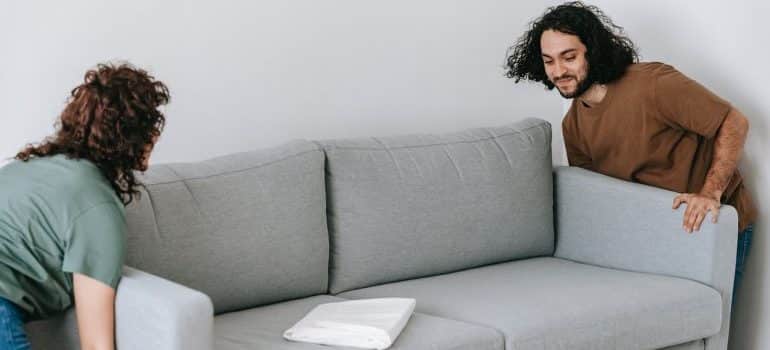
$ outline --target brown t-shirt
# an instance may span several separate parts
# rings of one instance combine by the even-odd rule
[[[654,186],[681,193],[696,193],[701,190],[712,161],[714,150],[714,140],[718,130],[731,108],[730,104],[668,65],[660,63],[639,63],[631,65],[620,79],[608,84],[605,98],[599,103],[589,107],[575,98],[562,123],[563,132],[569,164],[581,167],[617,178]],[[739,215],[739,227],[741,231],[756,219],[756,210],[743,184],[741,174],[736,170],[723,194],[722,202],[736,207]]]

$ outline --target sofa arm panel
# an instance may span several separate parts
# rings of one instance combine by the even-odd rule
[[[685,205],[676,210],[670,209],[676,193],[644,185],[619,180],[578,168],[570,167],[560,167],[555,170],[557,242],[555,256],[584,263],[620,269],[667,275],[695,280],[719,289],[732,286],[737,240],[737,213],[733,207],[725,205],[721,208],[717,224],[711,223],[710,214],[703,223],[700,230],[690,234],[685,232],[682,224]]]
[[[123,276],[117,290],[116,305],[116,341],[118,350],[150,349],[179,350],[213,350],[213,306],[209,297],[202,293],[154,275],[129,267],[124,267]]]
[[[723,306],[721,330],[718,334],[706,339],[706,349],[726,349],[729,326],[737,244],[738,224],[737,212],[733,207],[726,205],[721,206],[717,224],[712,223],[710,214],[705,219],[699,231],[689,234],[683,230],[684,203],[677,211],[670,208],[677,193],[653,187],[620,180],[575,167],[560,167],[555,169],[554,180],[555,191],[556,245],[555,256],[583,263],[618,269],[680,277],[700,282],[709,286],[721,293]]]

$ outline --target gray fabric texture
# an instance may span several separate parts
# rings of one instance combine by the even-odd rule
[[[297,141],[276,148],[230,155],[196,163],[159,165],[151,167],[141,178],[147,187],[139,201],[128,206],[126,210],[128,226],[127,264],[203,292],[210,296],[217,313],[327,292],[328,281],[328,234],[326,227],[323,162],[323,153],[314,143]]]
[[[442,135],[424,135],[327,141],[321,142],[326,153],[328,214],[331,248],[330,289],[332,293],[388,282],[438,274],[504,261],[553,254],[552,170],[550,149],[551,133],[550,125],[543,120],[527,119],[504,127],[468,130],[459,133]]]
[[[609,269],[548,257],[541,257],[494,265],[443,275],[383,285],[339,294],[344,298],[408,297],[417,299],[416,310],[421,313],[493,327],[506,335],[506,350],[615,350],[654,349],[710,336],[718,332],[721,322],[721,298],[715,290],[694,281],[670,277]]]
[[[698,340],[686,343],[660,349],[661,350],[704,350],[705,348],[705,339],[702,339]]]
[[[31,345],[31,350],[48,350],[52,349],[63,350],[80,350],[80,344],[76,315],[73,307],[61,314],[48,319],[32,322],[25,324],[25,330]]]
[[[124,266],[122,278],[117,290],[115,307],[116,315],[116,338],[117,348],[121,350],[146,349],[181,350],[211,350],[213,342],[213,309],[210,299],[202,293],[138,270]],[[28,323],[25,327],[33,350],[79,350],[80,346],[75,309],[70,307],[65,313],[47,320]]]
[[[202,293],[145,272],[124,266],[123,276],[117,290],[115,306],[116,318],[115,334],[117,348],[121,350],[144,349],[185,350],[210,350],[213,344],[213,307],[210,298]]]
[[[347,347],[333,347],[288,341],[282,338],[283,331],[292,326],[316,306],[323,303],[336,302],[347,300],[326,295],[322,295],[275,304],[243,311],[219,315],[215,319],[215,350],[253,350],[257,349],[294,350],[355,349]],[[493,329],[461,322],[414,313],[390,350],[503,350],[503,336]]]
[[[727,348],[738,229],[737,213],[732,206],[722,205],[717,224],[710,223],[710,216],[703,222],[700,231],[688,235],[682,227],[685,204],[677,210],[672,210],[672,203],[676,193],[648,186],[622,181],[575,167],[563,167],[555,169],[555,183],[557,244],[555,256],[600,266],[686,278],[711,286],[722,295],[722,320],[720,333],[706,340],[706,350],[723,350]]]

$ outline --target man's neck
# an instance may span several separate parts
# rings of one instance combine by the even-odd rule
[[[595,83],[588,89],[582,94],[577,98],[588,107],[592,107],[602,102],[602,101],[606,95],[607,89],[606,85],[602,84]]]

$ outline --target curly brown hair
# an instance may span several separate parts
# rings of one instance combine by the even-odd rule
[[[543,62],[540,42],[543,31],[554,30],[562,33],[576,35],[587,48],[586,56],[589,71],[586,80],[589,82],[608,83],[620,78],[628,66],[640,59],[635,45],[624,33],[623,28],[614,24],[608,16],[595,6],[585,4],[579,1],[572,1],[553,7],[548,8],[544,14],[530,24],[530,29],[522,35],[514,46],[508,50],[506,77],[514,79],[517,84],[522,79],[543,83],[549,91],[556,86],[548,79]]]
[[[32,144],[28,145],[14,157],[25,162],[31,158],[63,154],[72,159],[85,159],[95,164],[110,183],[113,189],[125,206],[140,194],[137,188],[140,184],[134,174],[134,170],[146,170],[144,164],[154,143],[160,135],[165,124],[165,117],[158,107],[167,104],[170,98],[168,88],[145,71],[126,63],[118,65],[107,63],[98,65],[85,73],[84,82],[72,90],[66,106],[56,122],[56,133],[36,145]]]

